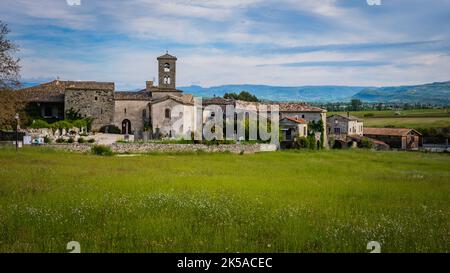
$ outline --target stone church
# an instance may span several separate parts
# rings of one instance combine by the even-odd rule
[[[135,92],[115,91],[114,82],[70,81],[64,81],[58,80],[19,90],[18,94],[25,100],[32,105],[41,117],[48,119],[63,119],[66,112],[70,109],[77,110],[82,117],[93,118],[92,130],[98,131],[105,125],[114,125],[121,129],[122,134],[131,134],[149,129],[162,135],[170,135],[171,115],[171,109],[176,105],[193,105],[193,96],[189,94],[183,94],[183,91],[176,89],[176,57],[166,53],[158,58],[158,85],[154,85],[153,81],[147,81],[145,89]]]
[[[40,116],[48,120],[64,119],[70,109],[77,111],[83,117],[93,119],[92,130],[99,131],[105,126],[115,125],[119,128],[122,134],[138,134],[144,131],[151,131],[153,136],[160,137],[173,137],[175,129],[177,134],[189,135],[193,118],[183,129],[184,124],[179,128],[172,128],[178,118],[172,111],[175,106],[183,106],[184,112],[194,117],[194,100],[193,95],[184,93],[176,88],[176,64],[177,58],[167,53],[157,58],[158,66],[158,86],[151,81],[147,81],[144,89],[135,92],[115,91],[114,82],[72,81],[57,80],[16,91],[35,111],[34,116]],[[293,140],[297,137],[306,134],[306,123],[321,120],[324,125],[324,131],[326,135],[326,110],[299,102],[277,102],[282,123],[283,139],[288,142]],[[203,106],[218,105],[224,110],[227,105],[231,105],[238,109],[246,109],[250,107],[257,109],[271,103],[252,103],[215,97],[208,99],[203,99]]]

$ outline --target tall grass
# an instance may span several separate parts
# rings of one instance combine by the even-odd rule
[[[449,155],[398,152],[344,151],[316,151],[282,152],[246,155],[200,153],[185,155],[154,154],[137,157],[102,157],[86,154],[71,154],[36,148],[23,150],[16,154],[13,150],[0,149],[0,252],[65,252],[66,243],[73,240],[81,242],[82,252],[355,252],[365,252],[367,242],[373,240],[381,242],[383,252],[449,252],[450,159]]]

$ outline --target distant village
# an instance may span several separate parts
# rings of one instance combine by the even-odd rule
[[[116,91],[114,82],[70,81],[56,80],[16,91],[19,98],[27,104],[27,112],[36,119],[27,127],[22,125],[21,132],[24,144],[65,143],[89,143],[110,144],[121,141],[144,142],[167,139],[176,140],[173,125],[176,120],[171,113],[175,106],[193,107],[195,97],[176,88],[176,57],[167,52],[157,58],[158,72],[158,83],[147,81],[143,90],[133,92]],[[250,105],[258,109],[262,106],[278,105],[280,134],[279,149],[303,148],[354,148],[359,147],[383,150],[391,149],[418,150],[422,147],[422,133],[412,128],[374,128],[364,127],[364,120],[348,114],[335,114],[327,117],[327,109],[300,102],[250,102],[234,97],[227,96],[207,98],[203,99],[203,106],[218,105],[225,111],[226,106],[232,106],[237,109],[244,109]],[[65,125],[64,120],[83,120],[88,122],[74,126]],[[190,134],[191,126],[175,128],[181,133]],[[59,125],[52,129],[47,121],[52,121]],[[360,102],[352,102],[352,107],[360,107]]]

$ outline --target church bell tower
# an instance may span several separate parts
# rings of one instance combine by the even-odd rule
[[[158,82],[159,88],[166,89],[176,89],[176,63],[177,59],[176,57],[171,55],[166,52],[167,53],[157,58],[158,62]]]

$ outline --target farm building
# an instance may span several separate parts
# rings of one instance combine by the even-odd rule
[[[418,150],[421,143],[421,133],[420,133],[414,129],[404,128],[364,128],[364,136],[381,141],[389,145],[392,149],[414,150]]]

